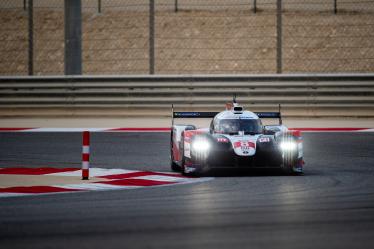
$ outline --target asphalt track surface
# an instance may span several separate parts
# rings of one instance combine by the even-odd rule
[[[227,177],[215,172],[215,180],[202,183],[131,190],[119,190],[9,198],[0,198],[0,248],[209,248],[374,248],[374,133],[310,133],[304,135],[304,142],[306,166],[304,176],[287,176],[274,172],[230,172]],[[96,133],[91,136],[92,165],[96,167],[169,171],[168,150],[169,133]],[[81,136],[77,133],[0,133],[0,167],[26,166],[31,167],[51,166],[56,167],[80,166]]]

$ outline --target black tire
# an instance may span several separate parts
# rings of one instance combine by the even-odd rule
[[[293,161],[286,163],[285,161],[282,166],[284,174],[288,175],[292,175],[296,176],[299,175],[303,175],[303,172],[298,172],[294,170],[294,166],[296,165],[297,160],[291,160]]]
[[[173,151],[173,140],[172,142],[173,136],[173,132],[171,132],[170,147],[170,162],[171,170],[173,171],[177,171],[177,172],[181,171],[181,167],[177,164],[174,162]]]
[[[199,176],[199,172],[196,170],[193,172],[186,172],[185,165],[185,160],[183,157],[182,162],[183,162],[182,171],[182,175],[190,177],[195,177]]]
[[[283,164],[282,167],[283,173],[286,175],[292,175],[293,173],[293,169],[291,168],[294,168],[290,165],[287,165]]]
[[[182,169],[182,175],[190,177],[198,177],[200,174],[198,170],[196,170],[193,172],[186,172],[185,167],[184,159],[182,159],[183,164]]]
[[[178,172],[181,171],[181,167],[180,169],[179,165],[172,161],[172,158],[171,160],[171,170],[174,171]]]

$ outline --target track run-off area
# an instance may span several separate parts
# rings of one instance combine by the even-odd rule
[[[304,132],[303,137],[305,168],[304,176],[288,176],[275,171],[215,172],[208,176],[210,180],[187,184],[176,184],[164,187],[153,187],[104,191],[77,191],[69,193],[0,198],[0,248],[184,248],[370,248],[374,248],[374,132]],[[170,134],[166,132],[91,132],[91,167],[103,169],[170,173],[169,150]],[[0,132],[0,168],[81,168],[82,137],[80,132]]]

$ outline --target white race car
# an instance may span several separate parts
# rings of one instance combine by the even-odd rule
[[[197,175],[214,168],[279,168],[288,173],[299,174],[303,173],[303,163],[304,165],[302,142],[300,131],[289,130],[283,125],[280,112],[255,112],[246,111],[234,101],[234,103],[229,105],[225,111],[219,113],[209,112],[173,112],[173,123],[171,131],[171,168],[175,171],[181,171],[186,175]],[[194,125],[178,125],[174,124],[174,118],[213,118],[210,127],[197,129]],[[279,118],[279,125],[273,125],[263,126],[260,118]]]

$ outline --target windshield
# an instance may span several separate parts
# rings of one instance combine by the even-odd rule
[[[239,131],[244,131],[244,134],[255,134],[262,133],[262,125],[260,119],[224,119],[222,120],[218,120],[214,126],[214,130],[216,133],[220,133],[233,135],[238,134]]]

